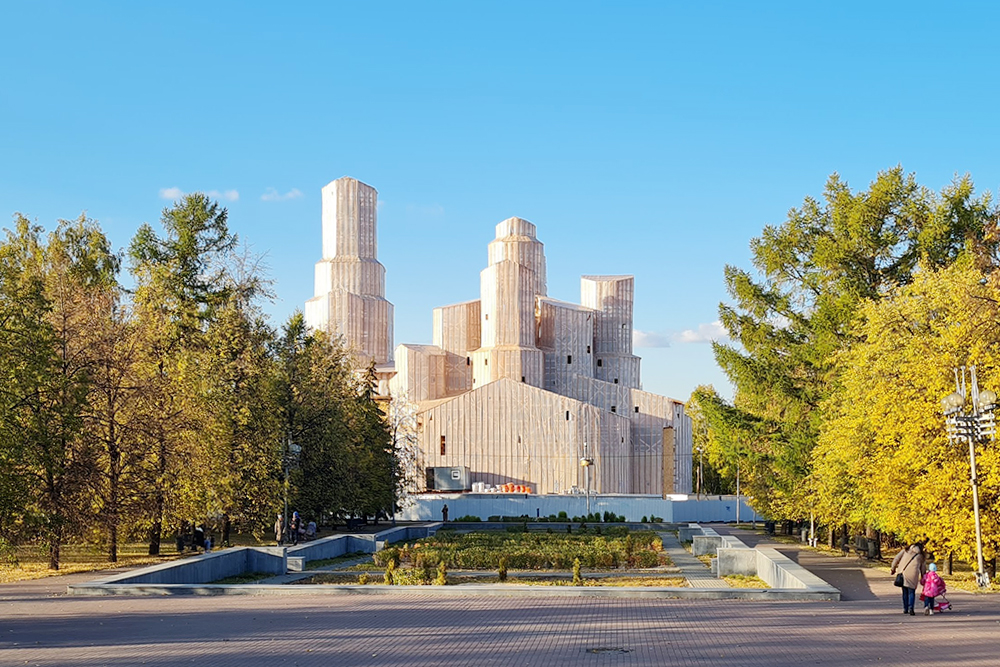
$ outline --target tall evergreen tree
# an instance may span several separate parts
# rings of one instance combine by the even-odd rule
[[[189,383],[197,381],[193,355],[204,346],[204,333],[217,308],[225,301],[228,291],[223,279],[225,262],[238,241],[228,230],[228,212],[203,194],[197,193],[183,197],[170,208],[164,209],[161,220],[165,235],[162,239],[147,224],[140,227],[129,249],[136,284],[135,307],[143,329],[150,337],[145,343],[148,371],[154,378],[145,411],[150,420],[148,434],[151,494],[149,520],[149,553],[158,554],[164,520],[171,518],[178,519],[193,511],[198,491],[185,484],[192,477],[184,468],[184,447],[192,448],[191,436],[196,427],[189,401],[198,390]]]

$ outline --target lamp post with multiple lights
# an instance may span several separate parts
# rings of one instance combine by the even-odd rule
[[[991,390],[979,391],[975,366],[968,367],[954,368],[956,391],[942,399],[942,404],[948,436],[953,443],[968,443],[970,462],[970,481],[972,489],[977,553],[977,564],[976,579],[979,587],[988,587],[989,579],[985,571],[978,487],[979,483],[976,465],[976,443],[994,439],[996,432],[996,425],[994,413],[998,396]]]
[[[594,462],[593,458],[589,456],[587,443],[584,443],[584,455],[580,460],[580,464],[583,468],[585,473],[586,505],[586,511],[589,518],[591,512],[590,495],[590,469]]]

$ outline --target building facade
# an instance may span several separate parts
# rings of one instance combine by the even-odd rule
[[[474,483],[527,485],[536,493],[594,492],[664,495],[691,492],[691,424],[680,401],[641,390],[639,359],[632,350],[634,283],[633,276],[582,276],[580,305],[547,297],[544,245],[537,239],[535,225],[516,216],[500,223],[487,250],[487,265],[480,274],[480,299],[434,309],[432,345],[401,344],[392,351],[392,304],[385,299],[385,269],[377,260],[377,191],[347,176],[323,187],[323,258],[316,264],[314,297],[305,303],[306,324],[342,336],[360,368],[376,363],[381,393],[389,395],[397,413],[414,415],[410,428],[420,466],[468,466]]]
[[[395,371],[389,387],[395,401],[411,402],[416,411],[416,436],[423,466],[469,466],[473,481],[494,485],[509,483],[528,485],[537,493],[584,492],[587,488],[598,493],[670,494],[691,492],[691,425],[681,402],[641,390],[640,359],[632,353],[634,282],[633,276],[583,276],[580,306],[547,297],[544,251],[532,222],[513,217],[496,225],[496,238],[488,245],[488,266],[480,273],[480,299],[434,309],[432,345],[399,345],[395,352]],[[581,466],[582,458],[594,461],[588,469]]]

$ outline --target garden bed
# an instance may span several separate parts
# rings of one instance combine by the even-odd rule
[[[504,532],[477,532],[462,534],[446,532],[399,547],[390,547],[374,555],[374,565],[384,569],[392,559],[398,565],[418,569],[435,568],[443,561],[449,569],[466,570],[497,570],[503,565],[508,569],[529,570],[565,570],[571,568],[577,559],[582,567],[610,569],[627,568],[656,568],[672,565],[668,555],[663,551],[661,539],[654,531],[630,531],[624,527],[610,527],[602,531],[593,529],[570,532],[528,532],[509,528]]]

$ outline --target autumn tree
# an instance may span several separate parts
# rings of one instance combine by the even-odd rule
[[[1000,316],[1000,286],[996,273],[984,274],[972,254],[943,269],[924,269],[915,274],[913,283],[863,307],[855,344],[837,357],[842,369],[840,384],[823,405],[829,416],[813,455],[814,469],[811,480],[818,508],[826,515],[841,517],[852,524],[867,524],[907,541],[927,540],[930,550],[971,559],[975,542],[969,474],[968,445],[951,443],[945,436],[940,399],[954,391],[953,367],[975,365],[983,387],[1000,387],[1000,335],[995,324]],[[994,446],[978,446],[981,505],[988,557],[996,555],[1000,533],[1000,461]]]
[[[751,244],[755,274],[729,265],[725,271],[727,288],[734,303],[720,305],[720,317],[734,344],[714,344],[716,360],[736,387],[732,411],[717,412],[732,438],[766,451],[769,480],[767,506],[773,513],[808,514],[812,492],[807,483],[814,449],[825,421],[820,405],[831,396],[841,371],[837,356],[854,342],[854,323],[864,303],[878,300],[911,281],[920,260],[929,270],[950,264],[967,246],[976,245],[986,257],[995,245],[995,215],[989,197],[976,197],[970,177],[959,178],[939,195],[919,185],[913,177],[898,167],[880,173],[866,190],[855,192],[835,174],[828,179],[822,201],[807,197],[802,206],[791,210],[784,224],[768,227]]]
[[[38,524],[48,546],[50,568],[59,568],[61,546],[83,505],[83,491],[93,470],[88,463],[83,439],[88,397],[93,371],[93,303],[117,286],[118,260],[97,225],[83,217],[73,222],[62,221],[43,243],[40,227],[19,216],[2,249],[4,303],[13,309],[7,321],[8,347],[4,356],[7,396],[4,423],[19,453],[14,469],[24,478],[25,518]]]

